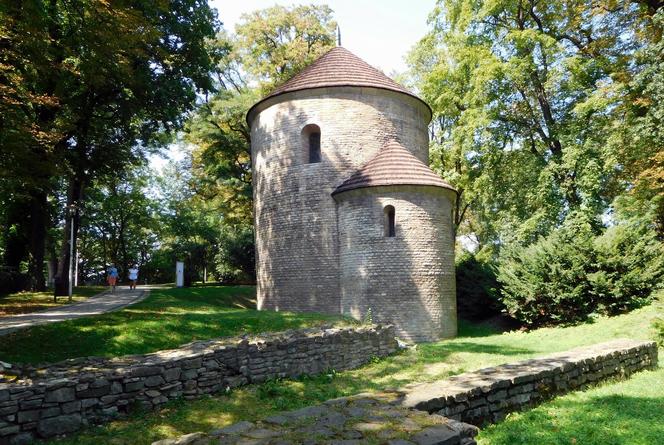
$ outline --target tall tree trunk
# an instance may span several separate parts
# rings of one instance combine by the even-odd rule
[[[84,183],[78,179],[71,179],[67,201],[67,210],[73,205],[77,205],[73,218],[67,211],[65,214],[65,221],[63,239],[55,281],[55,296],[63,296],[68,295],[69,279],[70,241],[73,245],[73,254],[76,255],[76,241],[80,219],[80,212],[78,207],[82,201]],[[71,236],[71,225],[73,222],[73,239]]]
[[[30,286],[33,290],[40,291],[44,291],[46,287],[44,272],[44,263],[46,240],[47,212],[47,197],[45,192],[41,191],[36,193],[32,196],[30,207],[30,251],[29,266]]]

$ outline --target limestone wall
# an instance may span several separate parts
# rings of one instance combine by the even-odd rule
[[[341,312],[361,320],[370,310],[373,321],[394,323],[398,336],[412,341],[429,341],[456,336],[457,330],[454,266],[454,236],[452,224],[452,206],[455,192],[437,187],[419,186],[392,186],[359,189],[337,194],[340,241],[341,289]],[[385,237],[384,207],[391,204],[395,209],[395,237]]]
[[[646,369],[654,369],[657,364],[657,343],[631,340],[617,340],[535,359],[483,369],[436,382],[417,385],[404,389],[403,406],[438,414],[477,425],[502,420],[509,412],[531,407],[555,396],[579,389],[583,389],[609,379],[629,377],[632,373]]]
[[[257,296],[259,309],[340,313],[340,282],[336,209],[331,194],[334,189],[376,154],[390,139],[397,139],[423,162],[428,162],[428,141],[427,126],[431,113],[422,102],[408,95],[374,88],[334,87],[293,92],[265,101],[249,118],[251,122],[252,157],[255,213],[257,269]],[[316,124],[321,130],[321,163],[308,163],[301,136],[302,129],[309,124]]]
[[[375,326],[337,329],[309,329],[253,338],[234,338],[195,342],[177,349],[139,356],[130,356],[114,359],[86,358],[69,360],[41,368],[20,367],[21,380],[10,384],[0,382],[0,445],[29,443],[35,438],[46,438],[75,431],[88,424],[102,422],[127,412],[135,405],[152,410],[177,397],[193,398],[250,383],[261,382],[267,379],[319,373],[329,369],[342,370],[354,368],[368,362],[373,356],[382,357],[397,351],[394,328],[390,326]]]
[[[404,388],[329,400],[323,404],[276,414],[253,423],[246,420],[205,433],[199,432],[176,438],[157,441],[152,445],[203,445],[212,442],[232,445],[258,442],[265,445],[281,445],[285,443],[357,444],[364,443],[409,444],[445,444],[474,445],[478,428],[456,420],[461,418],[476,424],[501,420],[507,412],[528,407],[559,394],[586,387],[613,378],[627,377],[633,372],[657,367],[657,348],[655,343],[630,340],[618,340],[540,358],[485,369],[430,383],[413,385]]]

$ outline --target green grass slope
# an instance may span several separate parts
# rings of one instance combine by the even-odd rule
[[[598,318],[594,323],[571,327],[549,328],[528,332],[499,333],[482,326],[462,323],[459,338],[419,346],[415,349],[375,362],[356,370],[338,373],[330,372],[320,376],[295,380],[281,380],[241,388],[230,393],[193,401],[175,401],[160,412],[135,415],[129,420],[122,420],[86,431],[76,436],[54,442],[58,444],[96,445],[100,443],[118,444],[148,444],[160,439],[197,431],[206,431],[242,420],[260,419],[278,411],[294,409],[336,397],[400,386],[411,382],[428,381],[484,367],[624,337],[638,339],[655,338],[651,321],[662,314],[662,303],[658,302],[622,316]],[[553,443],[602,445],[607,444],[657,443],[661,436],[662,405],[664,398],[664,367],[655,371],[636,374],[630,381],[606,385],[586,392],[573,394],[547,403],[528,413],[512,415],[506,422],[483,430],[480,435],[481,444],[546,444]],[[630,434],[629,429],[640,429]]]
[[[255,310],[255,286],[202,286],[190,288],[154,289],[146,300],[117,312],[36,327],[18,331],[0,338],[0,359],[10,362],[31,363],[51,362],[70,358],[86,356],[115,356],[146,353],[166,349],[174,348],[191,341],[226,336],[301,328],[333,322],[340,322],[342,318],[311,314],[299,314]]]

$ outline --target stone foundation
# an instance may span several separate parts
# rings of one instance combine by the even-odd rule
[[[655,368],[657,363],[657,343],[631,340],[618,340],[610,342],[579,348],[545,357],[492,367],[430,383],[414,385],[404,389],[403,406],[438,414],[477,425],[502,420],[507,413],[531,407],[556,396],[578,389],[584,389],[608,379],[629,377],[632,373],[642,370]]]
[[[322,404],[271,416],[255,423],[244,421],[206,433],[193,433],[174,439],[164,439],[151,445],[205,445],[212,443],[223,445],[236,445],[250,443],[269,445],[301,444],[358,445],[365,443],[383,443],[389,445],[474,445],[478,428],[465,422],[477,424],[499,421],[508,412],[529,407],[549,398],[577,389],[583,389],[608,379],[625,378],[634,372],[655,367],[657,362],[657,347],[655,343],[629,340],[618,340],[540,358],[485,369],[430,383],[407,386],[400,390],[335,399]]]
[[[250,338],[232,338],[194,342],[177,349],[136,356],[129,356],[113,359],[91,358],[73,359],[43,367],[19,367],[20,380],[13,383],[0,383],[0,445],[29,443],[36,438],[47,438],[76,431],[88,424],[101,423],[125,413],[138,406],[147,409],[154,409],[173,399],[183,397],[189,399],[250,383],[262,382],[268,379],[317,374],[330,369],[341,370],[356,368],[376,357],[386,356],[398,350],[394,329],[391,325],[364,327],[301,330]]]
[[[331,400],[319,405],[306,407],[298,410],[276,414],[255,423],[244,421],[222,428],[214,430],[206,434],[198,432],[172,439],[166,439],[155,442],[151,445],[243,445],[247,444],[278,445],[300,444],[305,445],[360,445],[370,443],[390,445],[475,445],[474,436],[479,432],[476,427],[437,415],[431,415],[421,411],[406,409],[395,404],[395,393],[380,393],[378,394],[364,394]]]

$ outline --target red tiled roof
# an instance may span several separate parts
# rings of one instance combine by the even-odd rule
[[[345,86],[368,87],[390,90],[406,94],[420,100],[428,107],[428,104],[399,84],[346,49],[339,46],[330,50],[299,73],[277,88],[254,105],[249,111],[248,116],[256,106],[269,98],[289,92],[324,87]]]
[[[395,140],[385,145],[379,153],[334,190],[333,195],[343,192],[360,188],[395,185],[423,185],[440,187],[455,190],[452,186],[444,181],[426,165]]]

